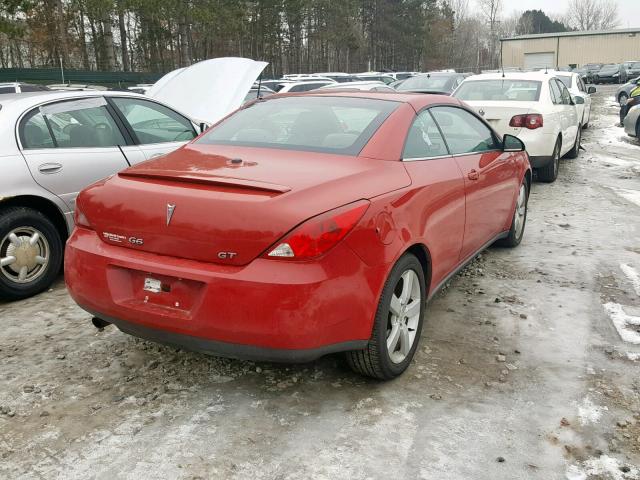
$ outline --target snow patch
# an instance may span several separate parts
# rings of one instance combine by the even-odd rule
[[[623,341],[634,344],[640,345],[640,333],[638,329],[630,328],[632,326],[640,326],[640,317],[629,315],[624,312],[623,307],[619,304],[610,302],[603,305],[604,308]]]
[[[635,353],[627,352],[627,358],[631,361],[639,361],[640,359],[640,353]]]
[[[620,267],[623,272],[631,282],[637,295],[640,295],[640,274],[634,268],[629,265],[625,264],[621,264]]]
[[[613,188],[614,192],[623,198],[639,206],[640,206],[640,191],[627,189]]]
[[[580,421],[581,425],[586,426],[585,425],[597,423],[601,417],[604,411],[608,411],[608,408],[594,404],[589,397],[585,397],[583,400],[581,405],[578,405],[578,417]]]
[[[582,463],[581,466],[575,465],[571,465],[567,470],[565,475],[567,480],[586,480],[592,476],[597,475],[604,480],[636,480],[640,478],[640,473],[637,467],[629,466],[630,470],[625,473],[619,469],[625,465],[615,458],[606,455],[602,455],[597,458],[592,458]]]

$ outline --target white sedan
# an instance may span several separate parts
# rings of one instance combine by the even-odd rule
[[[582,128],[587,128],[590,120],[590,117],[592,101],[590,95],[596,92],[596,86],[586,86],[579,74],[571,72],[565,72],[559,71],[553,73],[557,78],[563,82],[571,94],[575,104]]]
[[[537,172],[538,179],[545,182],[553,182],[557,178],[560,158],[566,155],[570,158],[576,158],[579,153],[581,138],[581,124],[574,100],[563,82],[553,73],[536,72],[530,73],[510,72],[485,74],[468,77],[454,92],[453,96],[465,102],[474,109],[502,136],[507,134],[516,136],[525,143],[531,165]]]

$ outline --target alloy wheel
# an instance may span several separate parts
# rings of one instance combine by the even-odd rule
[[[398,364],[403,362],[409,354],[416,338],[416,331],[419,323],[421,310],[421,291],[419,278],[415,271],[410,269],[405,271],[401,276],[396,285],[391,299],[388,318],[386,342],[389,357],[393,363]]]
[[[31,282],[44,274],[49,263],[50,255],[49,243],[44,235],[37,229],[25,226],[12,229],[0,242],[0,270],[4,276],[14,283],[23,284]]]
[[[520,187],[519,195],[517,201],[515,213],[514,217],[515,227],[515,238],[518,239],[520,238],[523,232],[525,222],[527,202],[526,188],[523,183]]]

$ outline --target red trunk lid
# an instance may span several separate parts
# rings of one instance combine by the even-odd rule
[[[79,206],[101,238],[106,242],[158,254],[209,262],[244,265],[250,262],[295,226],[315,215],[362,198],[369,198],[410,185],[410,180],[401,162],[377,160],[298,151],[191,144],[164,157],[129,168],[104,183],[88,188],[79,197]]]

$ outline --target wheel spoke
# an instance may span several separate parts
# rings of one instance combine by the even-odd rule
[[[400,338],[400,328],[398,323],[394,324],[390,333],[387,339],[387,348],[390,355],[396,350],[398,342]]]
[[[406,357],[409,353],[411,346],[410,337],[408,327],[407,329],[406,327],[401,329],[400,352]]]
[[[396,316],[400,316],[401,310],[401,300],[394,293],[391,298],[390,310],[392,314]]]
[[[0,261],[0,266],[3,267],[13,264],[16,261],[16,257],[12,256],[7,256],[9,257],[2,258]]]
[[[27,266],[23,266],[19,271],[18,280],[23,281],[26,279],[28,272],[28,268]]]
[[[29,243],[32,247],[33,246],[38,242],[40,236],[39,233],[35,232],[31,238],[30,238]]]
[[[409,300],[412,292],[413,286],[414,276],[413,271],[409,270],[402,275],[403,281],[403,287],[402,292],[400,298],[405,305]]]
[[[419,315],[420,311],[421,303],[419,299],[414,299],[407,307],[406,312],[406,316],[410,319],[416,316],[417,315]]]
[[[40,265],[44,265],[46,262],[46,258],[39,255],[35,257],[35,262]]]
[[[12,244],[16,247],[20,247],[21,246],[21,242],[20,240],[15,233],[13,233],[13,232],[9,234],[9,239]]]

